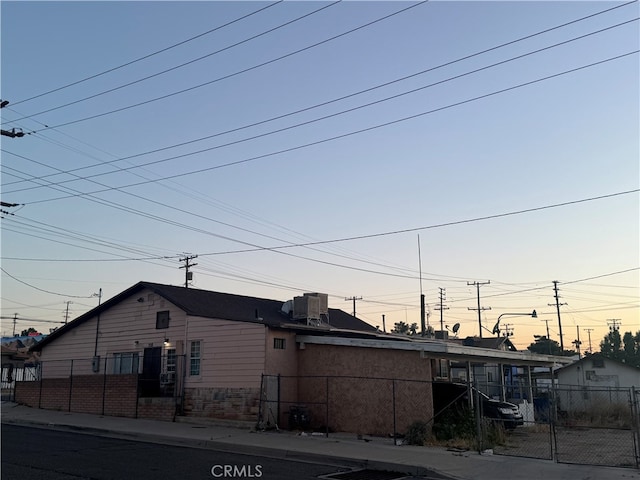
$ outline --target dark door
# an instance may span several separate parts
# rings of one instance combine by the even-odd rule
[[[153,397],[160,396],[160,387],[161,361],[162,347],[151,347],[144,349],[143,364],[143,369],[140,378],[140,397]]]

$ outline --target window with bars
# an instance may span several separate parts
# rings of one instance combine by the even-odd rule
[[[273,347],[275,349],[283,349],[283,351],[286,347],[286,339],[284,338],[274,338]]]

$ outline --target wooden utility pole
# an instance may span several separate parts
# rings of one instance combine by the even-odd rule
[[[583,329],[588,332],[589,351],[590,354],[594,352],[592,352],[591,335],[591,331],[595,330],[592,328],[585,328],[587,329]]]
[[[467,282],[467,285],[471,285],[476,286],[477,290],[477,308],[468,307],[468,310],[477,310],[478,312],[479,333],[479,337],[482,338],[482,325],[481,312],[485,310],[491,310],[491,307],[480,307],[480,286],[490,284],[490,281],[484,282],[477,282]]]
[[[558,286],[559,281],[553,281],[554,287],[554,296],[556,301],[555,304],[547,304],[550,306],[556,306],[558,320],[559,326],[559,332],[561,352],[564,352],[563,336],[562,329],[560,309],[560,305],[568,305],[565,303],[559,303]]]
[[[435,310],[439,310],[440,312],[440,330],[442,331],[444,330],[443,315],[443,311],[449,309],[449,307],[446,307],[443,302],[446,298],[446,289],[439,287],[440,292],[439,297],[440,302],[439,307],[435,307]]]
[[[362,297],[356,297],[355,296],[351,297],[345,298],[345,301],[353,301],[353,316],[356,317],[356,301],[358,300],[362,300]]]
[[[185,285],[184,283],[185,288],[189,288],[189,281],[191,281],[193,277],[192,271],[191,273],[189,269],[192,267],[197,265],[197,263],[190,263],[190,261],[198,257],[196,255],[188,256],[186,254],[185,257],[178,260],[181,262],[185,262],[185,265],[179,267],[180,269],[185,268]]]

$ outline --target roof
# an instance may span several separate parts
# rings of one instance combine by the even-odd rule
[[[497,336],[495,337],[482,338],[478,337],[467,337],[461,341],[463,346],[467,346],[500,350],[504,349],[510,351],[517,351],[516,347],[513,344],[507,337],[503,336]],[[452,341],[451,339],[448,341]]]
[[[161,296],[184,311],[187,315],[208,318],[212,318],[246,322],[261,323],[273,328],[296,328],[291,319],[282,311],[283,301],[266,299],[211,291],[146,282],[139,282],[53,332],[31,349],[38,351],[52,341],[81,324],[128,298],[144,290],[148,289]],[[371,332],[375,332],[376,328],[361,320],[341,310],[329,308],[328,322],[331,328]]]
[[[594,354],[586,355],[579,360],[576,361],[559,369],[556,370],[556,373],[579,365],[586,361],[600,358],[620,366],[633,369],[640,372],[640,368],[605,356],[600,353],[596,353]]]

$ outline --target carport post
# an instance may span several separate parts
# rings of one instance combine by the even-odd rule
[[[504,366],[501,362],[499,365],[500,373],[500,379],[501,395],[502,395],[501,399],[502,401],[506,401],[506,394],[504,376],[505,372],[504,371]]]
[[[527,364],[527,372],[529,387],[529,401],[533,406],[533,388],[532,383],[531,366]]]

